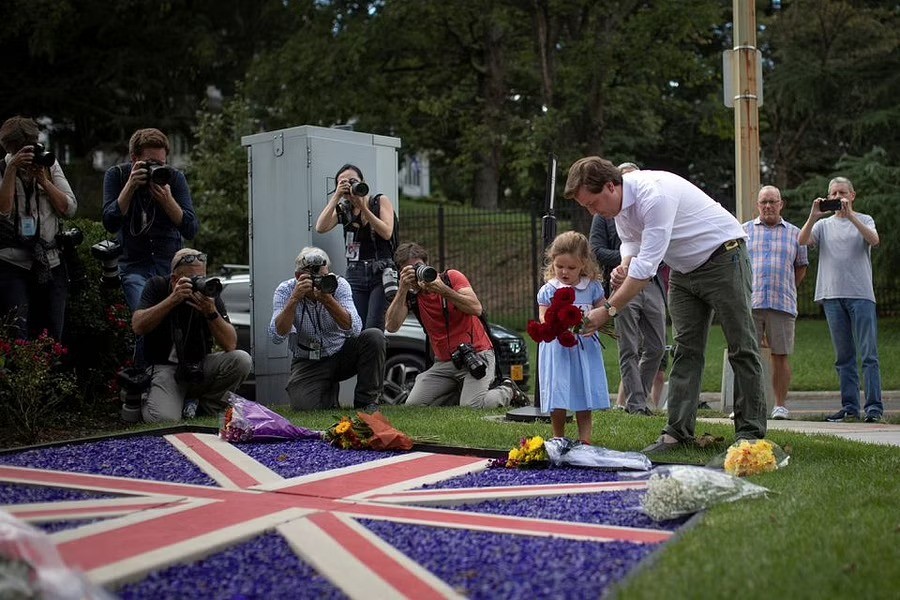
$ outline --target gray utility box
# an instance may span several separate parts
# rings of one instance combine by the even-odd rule
[[[287,129],[245,136],[241,139],[248,152],[250,261],[251,273],[251,333],[257,402],[270,405],[287,404],[286,384],[289,376],[291,359],[287,342],[277,345],[271,342],[267,331],[271,317],[274,291],[280,282],[293,277],[296,257],[304,246],[317,246],[327,251],[336,274],[345,275],[346,265],[342,230],[339,226],[325,234],[315,233],[315,222],[334,190],[336,172],[343,164],[350,163],[360,168],[372,193],[384,193],[397,204],[399,138],[312,126],[300,126]],[[352,404],[354,379],[341,384],[341,405]]]

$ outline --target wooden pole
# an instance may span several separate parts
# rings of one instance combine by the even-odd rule
[[[758,57],[756,45],[756,0],[733,0],[733,15],[734,25],[733,32],[734,44],[733,61],[735,143],[735,173],[736,185],[735,198],[737,219],[742,223],[751,219],[755,208],[757,195],[760,185],[760,161],[758,104],[760,83],[757,79],[758,67]]]

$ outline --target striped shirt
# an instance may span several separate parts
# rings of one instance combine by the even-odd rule
[[[297,284],[297,279],[286,280],[279,284],[275,291],[273,299],[273,315],[268,328],[269,335],[274,344],[280,344],[289,338],[291,349],[295,358],[309,358],[309,348],[320,349],[320,358],[331,356],[340,351],[348,337],[357,337],[362,329],[362,323],[354,304],[349,283],[342,277],[338,277],[338,287],[332,296],[350,313],[352,324],[349,330],[342,329],[328,310],[320,303],[307,299],[300,301],[296,308],[293,322],[288,336],[279,335],[276,328],[275,319],[284,309]]]
[[[758,216],[755,220],[744,223],[743,227],[748,236],[748,250],[752,263],[753,274],[752,309],[771,309],[797,316],[797,294],[795,280],[795,268],[808,265],[807,248],[798,243],[800,229],[784,220],[773,226],[767,226]]]

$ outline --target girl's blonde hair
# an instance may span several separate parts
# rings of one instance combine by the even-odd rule
[[[555,258],[563,254],[569,254],[581,260],[583,266],[581,275],[591,280],[597,280],[601,278],[599,266],[593,253],[590,249],[588,240],[583,234],[573,231],[568,231],[558,235],[545,252],[545,267],[544,278],[546,282],[552,280],[555,276],[554,262]]]

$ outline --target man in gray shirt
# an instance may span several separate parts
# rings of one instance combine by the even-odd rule
[[[874,293],[871,260],[871,248],[881,242],[872,217],[854,211],[853,204],[856,196],[852,183],[846,178],[836,177],[828,185],[828,199],[818,198],[813,201],[809,217],[800,232],[799,244],[819,247],[819,263],[814,300],[823,306],[835,351],[835,366],[840,382],[842,408],[826,419],[833,422],[860,418],[860,404],[859,375],[857,369],[857,348],[861,356],[865,390],[865,422],[880,422],[883,414],[880,371],[877,343],[877,316]]]

